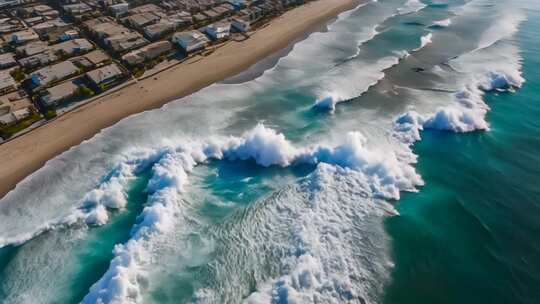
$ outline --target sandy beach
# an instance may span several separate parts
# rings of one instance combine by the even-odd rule
[[[209,85],[237,74],[266,57],[278,51],[322,23],[359,4],[359,0],[318,0],[294,9],[275,19],[267,26],[254,33],[248,40],[241,42],[230,42],[207,57],[196,57],[165,71],[92,102],[64,115],[48,124],[0,146],[0,198],[15,187],[18,182],[44,165],[46,161],[56,156],[87,139],[124,118],[137,113],[159,107],[174,99],[188,95]]]

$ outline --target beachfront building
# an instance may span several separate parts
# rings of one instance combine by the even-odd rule
[[[120,68],[116,64],[112,64],[108,65],[89,72],[85,75],[88,79],[95,87],[100,88],[109,85],[122,78],[124,74]]]
[[[169,53],[173,48],[172,44],[168,41],[162,41],[153,43],[134,51],[128,53],[122,57],[122,60],[131,66],[135,66],[143,63],[150,60],[157,58],[162,55]]]
[[[70,61],[64,61],[54,65],[48,66],[38,70],[31,74],[30,78],[32,82],[36,87],[43,86],[53,83],[53,82],[61,80],[77,74],[79,72],[76,66]]]
[[[173,35],[172,40],[173,43],[176,44],[183,50],[187,53],[189,53],[200,50],[205,48],[209,42],[209,39],[205,35],[198,31],[193,30],[193,31],[180,32]]]
[[[74,96],[78,86],[71,81],[67,81],[63,83],[52,87],[45,90],[44,94],[40,98],[42,105],[48,108],[57,106],[63,102],[67,101]]]
[[[26,108],[18,110],[17,110],[0,116],[0,125],[9,126],[15,124],[20,121],[30,116],[31,112],[30,108]]]
[[[251,22],[248,21],[243,19],[244,18],[233,18],[231,24],[232,28],[233,28],[237,31],[243,33],[250,31],[251,27]]]
[[[213,40],[221,40],[228,39],[230,35],[231,23],[229,22],[220,22],[218,23],[212,24],[206,27],[205,29],[205,33]]]

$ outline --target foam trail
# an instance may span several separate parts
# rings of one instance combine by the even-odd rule
[[[372,64],[363,65],[361,71],[352,65],[343,68],[336,72],[336,75],[329,75],[327,79],[323,79],[321,87],[317,91],[318,96],[314,104],[314,108],[329,111],[331,112],[335,110],[337,104],[341,102],[345,102],[360,96],[385,77],[384,71],[399,63],[401,59],[410,55],[405,51],[395,55],[383,58]],[[343,74],[350,75],[349,77],[342,77]]]
[[[417,12],[421,10],[426,7],[427,7],[427,5],[418,0],[408,0],[405,4],[405,6],[397,10],[397,14],[400,15],[405,15]]]

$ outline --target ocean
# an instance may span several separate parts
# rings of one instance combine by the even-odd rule
[[[540,299],[540,156],[540,104],[540,38],[540,6],[533,0],[378,0],[340,15],[323,29],[238,76],[167,104],[162,108],[131,116],[52,160],[0,200],[0,303],[538,303]]]

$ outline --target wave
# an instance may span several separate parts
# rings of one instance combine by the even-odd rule
[[[452,21],[449,17],[448,19],[438,20],[440,21],[436,21],[429,27],[432,28],[446,28],[450,26],[452,22]]]
[[[427,7],[427,5],[418,0],[408,0],[402,8],[398,8],[397,13],[397,15],[405,15],[417,12],[421,10],[426,7]]]
[[[422,49],[427,46],[427,45],[432,43],[432,39],[433,35],[432,33],[428,33],[420,38],[420,46],[412,51],[416,52]]]
[[[380,59],[374,63],[363,65],[361,70],[352,70],[351,66],[349,71],[345,71],[341,70],[339,76],[334,77],[326,80],[322,80],[323,83],[319,89],[318,97],[313,106],[316,109],[333,112],[338,103],[345,102],[360,96],[369,90],[373,86],[386,77],[384,71],[398,64],[400,60],[409,56],[408,52],[404,51],[396,54],[397,56],[391,56]],[[341,75],[347,74],[350,76],[343,78]]]
[[[417,186],[424,183],[411,165],[403,162],[393,152],[373,151],[366,148],[367,140],[358,132],[350,132],[337,146],[320,145],[304,148],[295,147],[283,135],[260,124],[240,137],[216,138],[203,142],[192,141],[175,148],[167,147],[157,154],[162,155],[160,159],[152,168],[153,175],[147,185],[147,190],[150,195],[149,202],[138,219],[139,223],[132,230],[130,240],[125,244],[117,245],[114,251],[115,255],[108,269],[101,279],[92,286],[88,295],[84,298],[83,303],[127,303],[139,301],[141,296],[140,285],[145,279],[145,266],[150,262],[152,237],[171,231],[175,217],[181,212],[181,196],[188,181],[188,175],[194,167],[211,159],[234,161],[239,160],[250,160],[264,167],[275,166],[283,167],[300,164],[318,165],[322,163],[353,171],[367,183],[373,196],[385,199],[399,199],[401,191],[415,191]]]
[[[519,69],[507,71],[491,71],[477,76],[471,80],[471,84],[467,85],[465,88],[454,94],[454,104],[437,109],[435,113],[426,115],[422,115],[414,111],[409,111],[396,119],[394,129],[398,138],[405,143],[411,144],[421,139],[420,132],[424,129],[429,129],[458,132],[470,132],[478,130],[489,130],[489,125],[486,119],[486,115],[489,110],[489,106],[485,103],[483,99],[485,92],[493,92],[512,91],[517,88],[520,88],[525,81]]]

